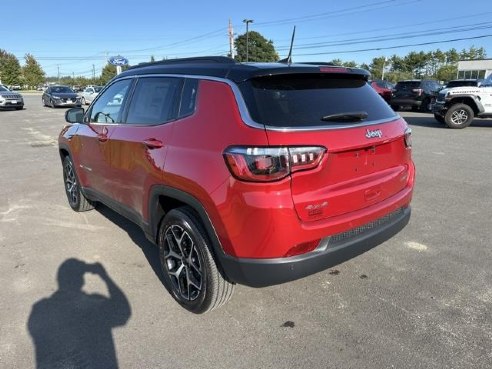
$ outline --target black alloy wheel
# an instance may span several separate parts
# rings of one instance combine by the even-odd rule
[[[210,250],[208,237],[197,215],[191,208],[181,207],[170,211],[165,215],[159,230],[158,242],[161,267],[166,287],[177,302],[191,312],[199,314],[212,310],[226,303],[232,296],[234,285],[225,279],[220,271]]]
[[[75,171],[73,163],[68,155],[63,161],[63,174],[66,196],[67,194],[67,199],[71,208],[76,211],[79,212],[90,210],[94,208],[93,204],[86,198],[82,192],[81,192],[77,175]]]

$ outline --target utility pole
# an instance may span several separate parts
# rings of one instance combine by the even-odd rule
[[[92,81],[94,85],[95,82],[95,64],[92,64]]]
[[[229,40],[230,52],[230,56],[233,60],[235,58],[234,41],[234,35],[232,23],[231,24],[231,19],[229,19],[228,32]]]
[[[246,62],[250,61],[249,60],[249,23],[251,23],[255,22],[251,19],[244,19],[243,22],[244,23],[246,24]]]
[[[60,81],[60,68],[58,63],[57,65],[57,78],[59,84]]]

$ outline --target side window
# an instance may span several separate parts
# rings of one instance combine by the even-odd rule
[[[181,118],[188,116],[194,113],[195,109],[196,99],[198,87],[198,79],[186,79],[184,85],[181,100],[180,109],[178,117]]]
[[[113,83],[103,94],[99,96],[97,100],[94,104],[90,113],[90,122],[105,123],[121,123],[122,117],[122,108],[126,99],[132,79],[125,79]]]
[[[126,123],[131,124],[159,124],[167,122],[176,118],[177,114],[177,103],[181,89],[182,82],[182,78],[160,77],[145,77],[138,80],[128,111]]]

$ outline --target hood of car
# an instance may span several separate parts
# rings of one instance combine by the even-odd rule
[[[455,87],[442,89],[440,92],[442,94],[456,95],[469,94],[476,94],[480,92],[482,90],[478,87],[470,86],[463,86],[459,87]]]
[[[78,97],[79,96],[75,93],[51,93],[52,98],[53,97],[56,97],[68,99],[74,99]]]

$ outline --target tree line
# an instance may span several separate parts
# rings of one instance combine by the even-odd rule
[[[470,60],[485,59],[487,55],[484,47],[472,47],[458,51],[453,48],[447,51],[437,50],[428,52],[420,51],[413,51],[404,56],[393,55],[389,57],[379,56],[372,59],[371,63],[358,64],[354,61],[345,61],[341,59],[335,59],[328,61],[335,65],[350,67],[359,67],[370,71],[372,79],[384,79],[394,82],[406,79],[419,78],[429,78],[441,81],[446,81],[457,78],[457,64],[459,60]],[[116,67],[110,64],[106,65],[99,76],[91,78],[79,76],[47,76],[33,55],[25,54],[25,64],[21,66],[16,56],[0,48],[0,79],[4,85],[19,85],[34,88],[47,82],[54,82],[69,85],[76,85],[85,86],[91,84],[103,85],[116,75]],[[252,31],[247,34],[239,35],[235,40],[236,55],[235,60],[242,62],[247,60],[253,62],[271,62],[278,61],[279,57],[272,40],[267,40],[259,32]],[[150,56],[150,62],[155,61],[154,56]],[[295,60],[295,44],[294,46],[294,62]]]

